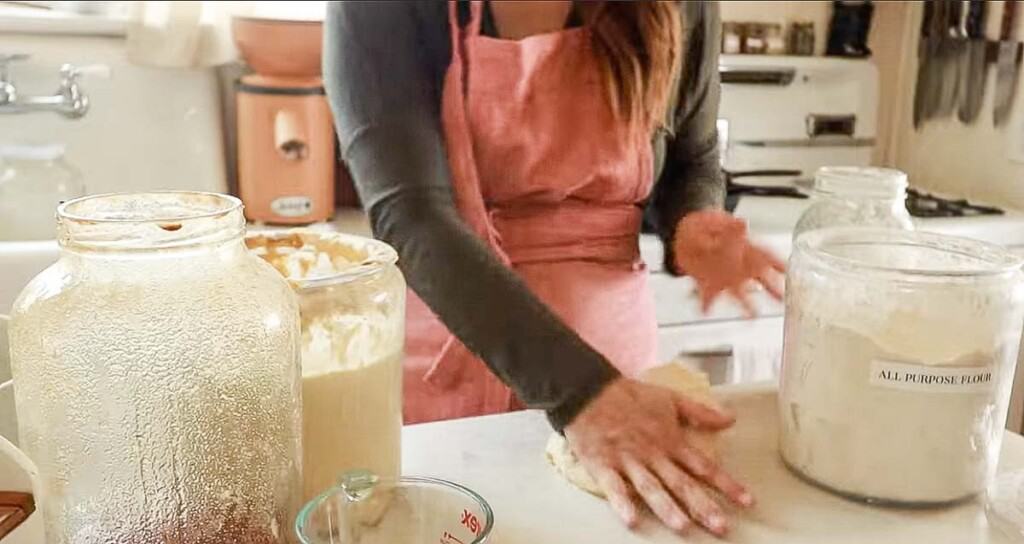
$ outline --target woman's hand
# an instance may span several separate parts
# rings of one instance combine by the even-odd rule
[[[727,518],[707,487],[713,488],[738,505],[751,506],[754,499],[747,490],[686,440],[683,431],[685,425],[711,430],[725,429],[735,423],[732,416],[662,387],[647,384],[620,377],[604,389],[576,418],[565,430],[565,435],[574,453],[605,493],[612,507],[628,526],[634,527],[638,521],[638,508],[632,497],[638,495],[666,526],[680,533],[695,521],[716,535],[724,535],[728,529]]]
[[[785,272],[785,263],[765,250],[749,243],[745,222],[723,211],[708,210],[690,213],[681,220],[677,227],[674,240],[675,259],[677,267],[695,279],[698,288],[703,311],[707,312],[717,296],[726,291],[742,304],[748,316],[752,317],[757,313],[747,291],[748,283],[752,281],[758,282],[777,300],[782,300],[782,290],[779,274]]]

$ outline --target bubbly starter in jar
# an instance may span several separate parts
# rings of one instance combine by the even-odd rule
[[[359,335],[371,336],[374,329],[371,324],[331,324],[328,317],[318,321],[314,318],[303,330],[302,357],[304,496],[307,500],[335,485],[340,474],[348,470],[364,468],[384,477],[398,478],[400,465],[401,392],[401,347],[373,356],[374,340]]]
[[[367,469],[385,478],[398,478],[400,469],[401,395],[404,314],[395,305],[404,306],[404,298],[390,299],[384,289],[392,289],[404,294],[404,284],[381,286],[381,278],[363,281],[347,277],[345,272],[366,264],[367,256],[357,247],[347,247],[341,241],[351,239],[301,231],[281,237],[265,239],[249,237],[249,246],[287,277],[299,293],[302,336],[301,347],[303,426],[303,500],[309,500],[337,484],[340,474],[355,469]],[[311,278],[326,278],[316,283],[303,282]]]

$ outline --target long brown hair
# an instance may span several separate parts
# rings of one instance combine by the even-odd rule
[[[586,23],[591,28],[592,44],[600,62],[612,106],[619,117],[638,127],[652,129],[664,122],[674,79],[680,67],[683,49],[681,12],[677,1],[661,1],[651,0],[629,1],[604,0],[580,2]]]

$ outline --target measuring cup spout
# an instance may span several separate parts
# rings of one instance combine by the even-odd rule
[[[355,502],[364,500],[369,497],[380,482],[379,476],[367,470],[355,470],[344,473],[339,479],[339,484],[342,491],[348,500]]]

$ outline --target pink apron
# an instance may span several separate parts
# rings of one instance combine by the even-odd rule
[[[443,125],[456,202],[462,217],[506,265],[519,274],[537,297],[621,371],[630,376],[656,362],[656,320],[638,248],[643,203],[653,185],[651,136],[615,119],[585,27],[511,40],[481,36],[482,1],[473,1],[471,23],[463,30],[458,25],[455,0],[448,2],[453,51],[443,90]],[[406,424],[495,413],[522,408],[512,393],[442,325],[418,297],[409,296],[404,406]]]

